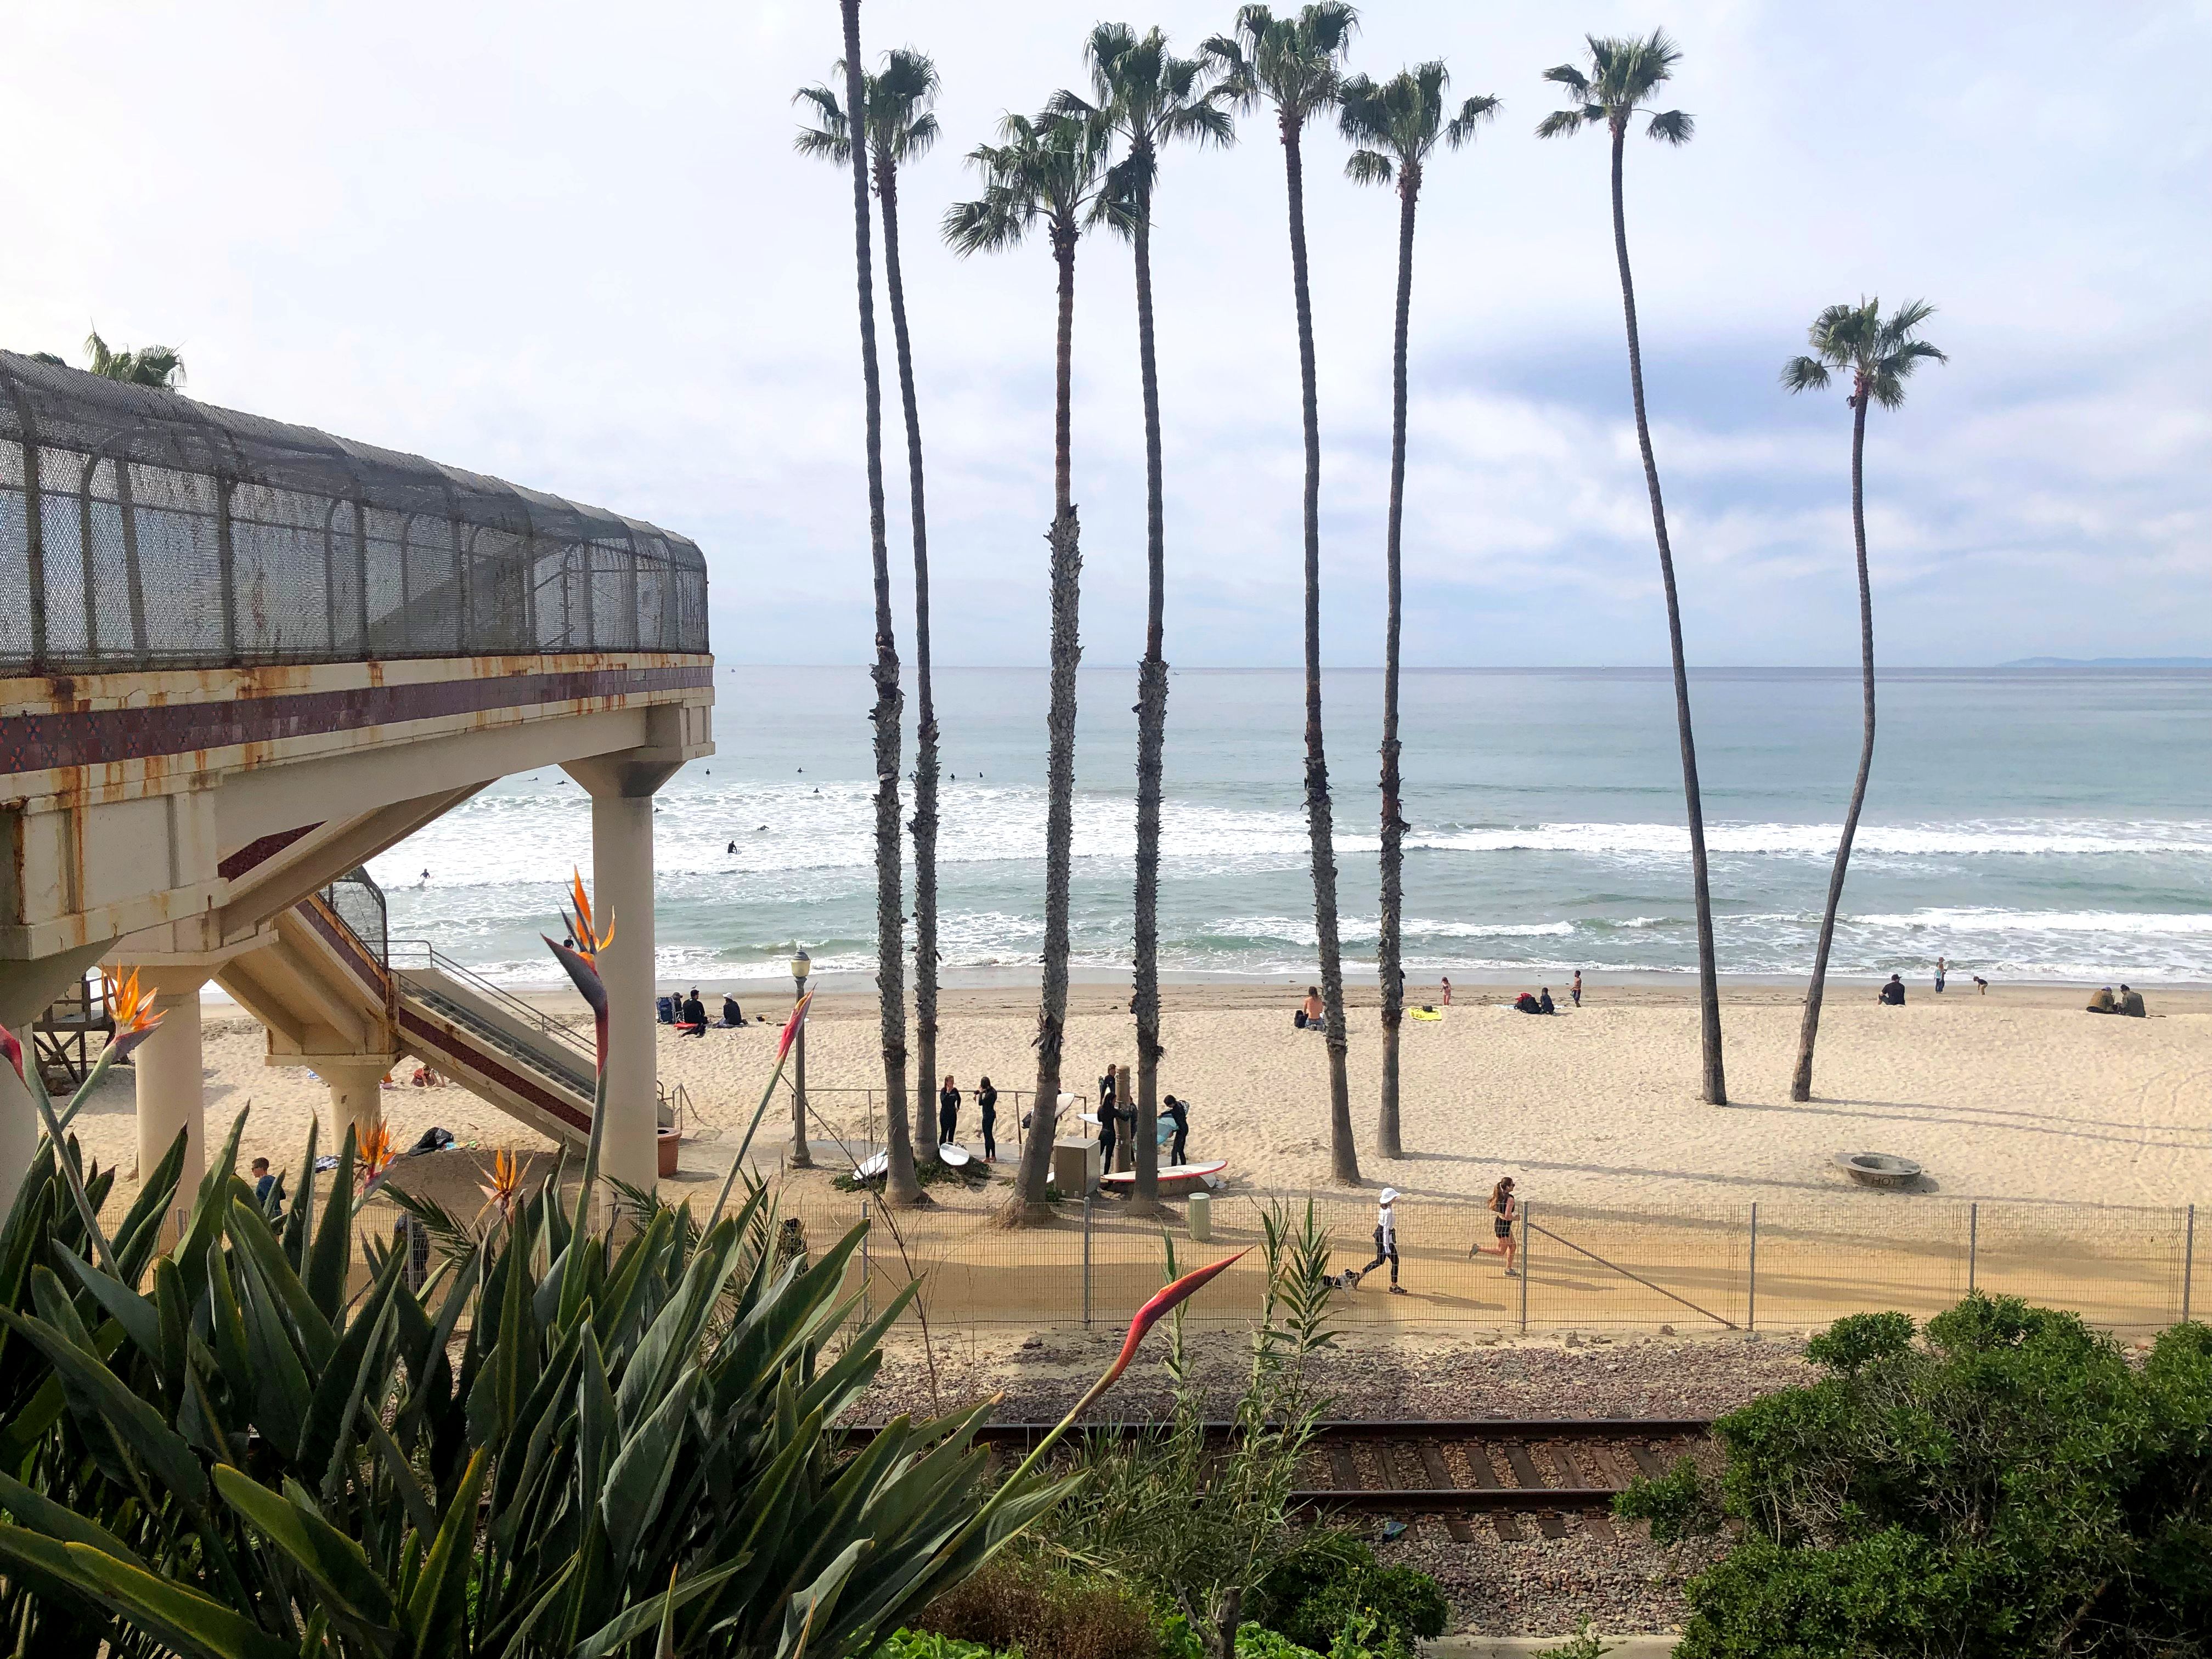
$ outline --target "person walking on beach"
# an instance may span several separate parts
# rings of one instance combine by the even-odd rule
[[[1945,957],[1939,955],[1934,969],[1934,989],[1936,994],[1941,994],[1944,992],[1947,970],[1947,962]]]
[[[998,1092],[986,1074],[980,1080],[976,1094],[980,1115],[980,1126],[986,1163],[995,1161],[995,1140],[994,1134]]]
[[[1170,1167],[1182,1165],[1187,1162],[1188,1103],[1169,1094],[1165,1098],[1162,1115],[1173,1127],[1171,1153],[1168,1162]]]
[[[1514,1178],[1502,1177],[1494,1188],[1489,1201],[1496,1243],[1491,1253],[1500,1255],[1504,1259],[1504,1272],[1507,1276],[1518,1276],[1515,1264],[1517,1248],[1515,1234],[1515,1224],[1518,1214]]]
[[[1358,1272],[1361,1277],[1388,1261],[1390,1271],[1389,1292],[1395,1294],[1406,1294],[1399,1281],[1399,1261],[1394,1206],[1397,1194],[1395,1188],[1385,1187],[1381,1193],[1376,1223],[1373,1234],[1376,1249],[1375,1258]]]
[[[1583,988],[1583,976],[1580,969],[1576,969],[1573,975],[1570,992],[1573,1006],[1579,1008],[1582,1000]]]
[[[1441,979],[1441,988],[1440,1004],[1443,1006],[1450,1006],[1452,1002],[1452,990],[1450,980],[1447,976]]]
[[[957,1141],[957,1125],[962,1096],[953,1074],[947,1073],[940,1090],[939,1119],[940,1144]]]

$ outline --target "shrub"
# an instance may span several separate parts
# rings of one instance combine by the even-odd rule
[[[1275,1632],[1255,1624],[1247,1624],[1239,1630],[1236,1644],[1237,1659],[1322,1659],[1322,1656]]]
[[[1449,1605],[1436,1581],[1425,1573],[1401,1565],[1378,1566],[1369,1547],[1354,1534],[1338,1529],[1316,1529],[1286,1553],[1262,1582],[1250,1609],[1255,1619],[1297,1643],[1325,1653],[1362,1613],[1372,1616],[1375,1635],[1382,1644],[1410,1651],[1416,1640],[1440,1636],[1449,1620]]]
[[[1614,1500],[1614,1514],[1622,1519],[1650,1521],[1653,1541],[1668,1547],[1689,1536],[1709,1534],[1717,1528],[1722,1515],[1715,1496],[1707,1487],[1694,1461],[1687,1456],[1680,1459],[1664,1476],[1638,1479]]]
[[[1811,1346],[1830,1376],[1761,1399],[1716,1425],[1729,1458],[1717,1506],[1692,1470],[1640,1484],[1623,1510],[1710,1526],[1723,1513],[1743,1522],[1746,1540],[1686,1587],[1691,1610],[1678,1659],[1859,1659],[1869,1654],[1942,1653],[1962,1659],[2010,1659],[2014,1655],[2197,1656],[2212,1624],[2212,1328],[2183,1324],[2163,1333],[2140,1369],[2075,1316],[1977,1294],[1929,1322],[1920,1342],[1901,1318],[1844,1320]]]
[[[981,1644],[950,1638],[936,1632],[902,1628],[894,1632],[877,1650],[872,1659],[1023,1659],[1018,1649],[1011,1654],[998,1654]]]
[[[1015,1650],[1045,1659],[1155,1659],[1161,1647],[1149,1604],[1116,1579],[1083,1576],[1037,1561],[1018,1561],[1001,1557],[932,1603],[912,1621],[915,1629],[981,1644],[986,1650]]]

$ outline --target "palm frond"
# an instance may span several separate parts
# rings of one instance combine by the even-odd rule
[[[1828,368],[1816,358],[1801,355],[1786,362],[1781,373],[1781,383],[1793,393],[1825,388],[1831,383]]]
[[[1447,125],[1444,135],[1447,143],[1455,149],[1472,142],[1481,123],[1495,118],[1502,107],[1502,100],[1494,95],[1480,95],[1465,99],[1459,112]]]
[[[1573,65],[1563,64],[1543,71],[1542,79],[1568,87],[1580,99],[1587,100],[1590,88],[1589,79]]]
[[[1395,170],[1389,157],[1376,150],[1355,150],[1347,159],[1345,169],[1346,176],[1354,183],[1383,185],[1392,183],[1396,176]]]
[[[1581,109],[1555,111],[1542,119],[1535,129],[1535,136],[1543,138],[1573,135],[1586,124],[1587,112]]]
[[[1647,135],[1655,140],[1678,146],[1690,142],[1694,131],[1694,118],[1686,112],[1674,110],[1652,115],[1647,127]]]

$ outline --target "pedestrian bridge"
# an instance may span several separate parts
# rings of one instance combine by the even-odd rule
[[[608,1042],[605,1168],[649,1187],[654,1166],[652,794],[686,760],[712,753],[705,561],[693,543],[651,525],[418,458],[0,352],[0,593],[27,598],[0,607],[0,1024],[19,1031],[94,962],[137,969],[158,992],[165,1021],[137,1055],[142,1163],[189,1128],[188,1183],[202,1158],[198,992],[212,978],[251,988],[240,1000],[270,1028],[270,1064],[312,1064],[332,1081],[334,1118],[362,1121],[357,1080],[431,1044],[408,1037],[396,994],[378,1019],[318,974],[314,895],[502,775],[557,763],[591,793],[596,901],[621,921],[602,966],[615,1007]],[[37,1124],[29,1100],[0,1097],[0,1202],[27,1161]]]

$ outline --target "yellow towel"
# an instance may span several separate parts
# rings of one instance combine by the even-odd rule
[[[1410,1011],[1410,1018],[1415,1020],[1428,1021],[1441,1021],[1443,1016],[1441,1011],[1432,1006],[1421,1006]]]

